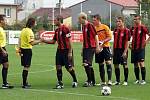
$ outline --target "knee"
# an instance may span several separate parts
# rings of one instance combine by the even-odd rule
[[[61,65],[56,65],[56,70],[62,70],[62,69]]]

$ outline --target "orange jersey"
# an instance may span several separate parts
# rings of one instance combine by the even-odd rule
[[[96,31],[98,35],[99,41],[103,41],[104,40],[108,37],[112,38],[112,35],[110,30],[108,26],[103,24],[98,25],[100,26],[95,26]],[[109,47],[110,45],[109,40],[107,43],[106,41],[103,45],[103,47]]]

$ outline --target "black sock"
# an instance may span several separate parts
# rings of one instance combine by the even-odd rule
[[[145,80],[146,72],[146,68],[145,67],[141,67],[141,70],[142,80]]]
[[[73,79],[73,82],[77,82],[77,77],[76,79],[75,71],[73,69],[70,71],[69,72],[71,75]]]
[[[93,67],[90,67],[91,71],[91,76],[92,84],[95,84],[95,78],[94,71]]]
[[[120,82],[120,68],[115,68],[116,81],[119,82]]]
[[[104,64],[99,64],[99,70],[102,83],[103,82],[105,82],[105,73]]]
[[[84,66],[87,77],[87,81],[90,82],[91,82],[91,71],[89,67],[89,64],[88,66]]]
[[[3,84],[7,84],[7,78],[8,68],[4,68],[3,66],[2,71]]]
[[[112,74],[112,69],[111,64],[107,64],[107,66],[106,64],[107,68],[108,80],[111,80]]]
[[[134,67],[134,71],[136,79],[137,80],[139,80],[139,67]]]
[[[58,82],[62,81],[62,69],[57,69],[57,76]]]
[[[23,70],[22,75],[23,81],[23,85],[27,85],[27,81],[28,71],[27,70]]]
[[[124,76],[125,80],[123,81],[127,82],[128,80],[128,68],[125,68],[124,66]]]

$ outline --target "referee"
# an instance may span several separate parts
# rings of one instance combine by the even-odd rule
[[[9,85],[7,81],[7,76],[9,64],[8,61],[8,54],[5,47],[6,45],[6,34],[3,29],[3,27],[4,27],[6,23],[5,22],[4,16],[2,15],[0,15],[0,65],[1,63],[3,67],[2,70],[2,77],[3,81],[2,88],[5,89],[9,88],[13,88],[13,86]]]
[[[31,63],[32,55],[32,46],[37,44],[40,43],[40,40],[34,40],[34,35],[32,29],[32,28],[35,24],[35,19],[33,18],[29,18],[26,24],[26,27],[22,29],[19,41],[19,46],[21,58],[21,64],[24,68],[23,69],[22,76],[23,80],[23,84],[22,88],[28,88],[32,85],[29,85],[27,81],[28,73]]]

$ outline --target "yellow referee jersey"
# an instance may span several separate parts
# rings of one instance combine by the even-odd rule
[[[108,37],[112,38],[112,35],[110,30],[108,26],[104,24],[100,24],[99,26],[95,26],[96,31],[98,35],[99,41],[103,41],[104,39]],[[110,43],[108,42],[106,42],[102,45],[105,47],[109,47],[110,45]]]
[[[0,27],[0,45],[1,47],[5,47],[6,45],[6,34],[3,29],[4,28]]]
[[[23,28],[21,32],[20,38],[21,48],[26,49],[32,49],[32,44],[31,46],[30,42],[34,41],[34,35],[32,29],[28,28]]]

